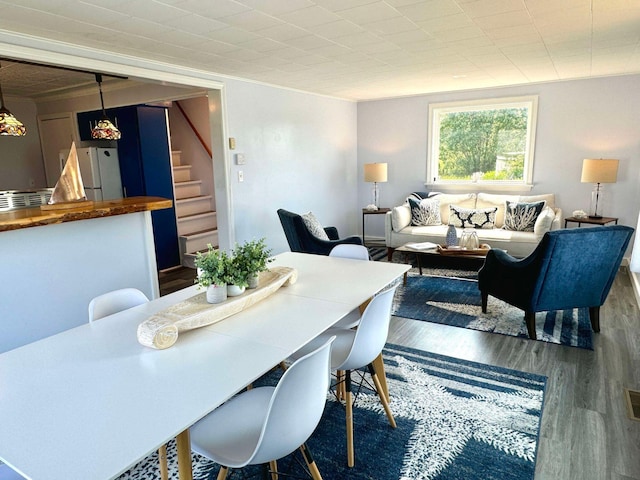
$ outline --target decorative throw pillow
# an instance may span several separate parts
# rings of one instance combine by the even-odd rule
[[[457,227],[466,228],[491,229],[494,228],[496,216],[497,207],[481,209],[472,209],[464,208],[454,205],[450,205],[449,210],[449,224]]]
[[[536,220],[545,206],[546,202],[542,201],[529,203],[516,202],[506,201],[504,230],[533,232]]]
[[[441,225],[440,206],[440,201],[437,199],[425,199],[417,201],[412,198],[408,198],[409,203],[411,210],[411,224],[415,226]]]
[[[305,225],[311,234],[315,237],[322,240],[330,240],[325,231],[322,225],[315,216],[312,212],[308,212],[308,213],[301,215],[303,221]]]

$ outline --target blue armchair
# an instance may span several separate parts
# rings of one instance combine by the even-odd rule
[[[291,251],[294,252],[309,253],[323,255],[328,255],[334,246],[341,244],[351,244],[362,245],[362,241],[360,237],[356,236],[347,237],[340,239],[336,227],[324,227],[324,230],[329,238],[329,241],[320,239],[315,236],[309,231],[300,215],[280,208],[277,212]]]
[[[482,312],[486,313],[488,296],[491,295],[523,310],[529,337],[536,340],[535,312],[588,307],[592,330],[599,333],[599,309],[606,299],[634,230],[630,227],[617,225],[599,227],[558,230],[547,232],[538,246],[528,257],[518,260],[501,250],[490,250],[483,266],[478,273],[478,286],[481,293]]]

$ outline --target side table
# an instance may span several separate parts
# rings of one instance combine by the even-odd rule
[[[366,246],[365,235],[365,216],[368,215],[383,215],[390,211],[392,209],[384,207],[385,208],[381,207],[377,209],[379,210],[368,210],[364,208],[362,210],[362,240],[364,245]]]
[[[593,218],[587,217],[567,217],[564,221],[564,227],[567,228],[567,222],[577,223],[579,228],[583,224],[601,225],[605,225],[609,223],[615,222],[616,226],[618,223],[618,218],[608,217]]]

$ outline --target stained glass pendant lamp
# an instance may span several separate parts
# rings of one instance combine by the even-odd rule
[[[0,135],[7,136],[24,136],[26,133],[26,129],[24,125],[5,107],[1,83],[0,84]]]
[[[102,110],[102,118],[98,121],[96,125],[92,130],[91,134],[93,139],[110,140],[119,140],[121,137],[121,133],[108,117],[105,110],[101,85],[102,81],[102,74],[94,74],[99,87],[100,98]]]

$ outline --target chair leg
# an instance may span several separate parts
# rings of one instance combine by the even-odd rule
[[[482,291],[481,292],[481,309],[482,313],[487,313],[488,296],[488,292]]]
[[[344,380],[345,378],[344,371],[340,370],[336,370],[336,398],[340,401],[344,400],[345,396],[345,384]]]
[[[277,461],[273,460],[269,462],[269,467],[271,474],[271,480],[278,480],[278,474]]]
[[[355,461],[353,438],[353,411],[352,396],[351,375],[351,371],[348,370],[344,372],[345,374],[345,390],[346,412],[346,426],[347,448],[347,453],[348,467],[354,467]]]
[[[535,324],[535,312],[527,311],[525,311],[525,320],[527,327],[529,338],[535,340],[537,339]]]
[[[601,307],[598,306],[594,307],[589,307],[589,315],[591,323],[592,328],[594,332],[600,332],[600,327],[599,316],[600,308]]]
[[[300,448],[302,454],[313,479],[316,480],[322,480],[322,477],[308,447],[305,442],[305,444],[301,445]]]
[[[382,352],[372,363],[381,385],[385,396],[388,402],[390,402],[390,396],[386,379],[386,374],[383,361]]]
[[[160,472],[160,476],[161,480],[168,480],[169,476],[168,475],[167,452],[166,444],[161,446],[158,450],[159,464]]]
[[[217,478],[217,480],[225,480],[227,476],[229,469],[228,467],[222,466],[221,465]]]
[[[390,262],[392,261],[393,251],[394,253],[395,249],[390,247],[387,247],[387,261]]]
[[[384,409],[390,424],[392,428],[396,428],[396,423],[393,415],[390,408],[389,402],[382,388],[381,382],[376,373],[373,363],[368,365],[368,369],[372,377],[376,390]]]

